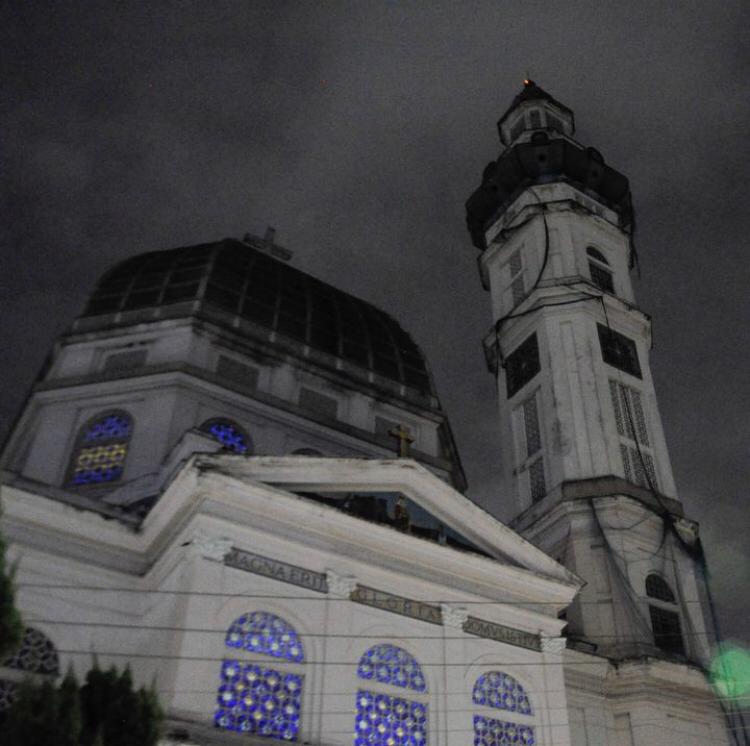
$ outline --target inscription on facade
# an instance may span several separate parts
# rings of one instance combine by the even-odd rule
[[[466,632],[481,637],[537,651],[541,651],[541,641],[539,636],[530,633],[469,616],[462,629]]]
[[[352,601],[434,624],[442,625],[442,613],[439,606],[433,605],[402,597],[361,585],[357,585],[350,597]]]
[[[294,565],[286,563],[233,547],[224,558],[224,565],[302,587],[323,593],[329,592],[325,574],[316,572]]]
[[[226,566],[249,572],[326,594],[329,590],[326,575],[297,566],[233,547],[223,558]],[[351,601],[433,624],[442,625],[444,620],[441,607],[396,595],[358,584],[350,594]],[[468,634],[537,651],[541,651],[541,640],[539,636],[527,632],[469,616],[462,628]]]

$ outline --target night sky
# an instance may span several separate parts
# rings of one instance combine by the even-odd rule
[[[642,276],[636,286],[639,303],[655,322],[652,367],[678,488],[689,515],[700,520],[725,636],[750,640],[749,448],[750,438],[750,277],[747,181],[750,158],[750,4],[737,2],[496,2],[486,3],[311,2],[47,3],[5,2],[0,17],[2,68],[2,319],[5,359],[0,414],[6,431],[52,343],[80,310],[97,277],[112,264],[133,254],[276,229],[278,242],[295,252],[292,264],[391,312],[424,348],[453,426],[473,497],[507,520],[514,507],[498,476],[500,441],[494,383],[484,364],[480,341],[490,325],[489,297],[480,285],[463,209],[486,164],[500,153],[495,124],[528,75],[576,113],[577,139],[602,151],[605,161],[631,178]]]

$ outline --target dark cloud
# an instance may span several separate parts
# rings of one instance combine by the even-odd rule
[[[637,287],[640,303],[654,318],[653,370],[678,484],[689,513],[701,520],[726,633],[748,639],[749,552],[747,503],[750,390],[748,219],[746,189],[750,116],[750,54],[744,38],[750,21],[746,3],[493,2],[489,3],[52,3],[7,3],[0,26],[5,88],[3,100],[3,311],[6,375],[0,411],[7,424],[48,349],[79,308],[98,275],[116,260],[141,251],[183,245],[276,226],[282,243],[295,250],[295,265],[382,306],[399,317],[428,353],[463,455],[473,496],[507,519],[513,509],[499,482],[500,441],[493,381],[485,369],[479,341],[490,325],[489,298],[479,286],[474,252],[464,226],[463,202],[478,183],[484,165],[500,151],[494,124],[528,73],[577,113],[578,136],[631,178],[636,203],[642,278]]]

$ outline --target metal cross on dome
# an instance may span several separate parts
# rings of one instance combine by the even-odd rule
[[[410,446],[416,440],[411,435],[410,430],[400,423],[396,428],[389,430],[388,434],[399,441],[398,448],[398,456],[401,458],[410,458]]]
[[[293,252],[286,248],[275,243],[276,230],[269,225],[262,239],[247,232],[242,239],[244,243],[284,261],[288,261],[293,257]]]

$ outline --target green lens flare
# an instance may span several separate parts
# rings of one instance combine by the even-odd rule
[[[710,668],[711,681],[721,696],[739,698],[750,695],[750,653],[745,649],[736,645],[722,644],[712,660]]]

